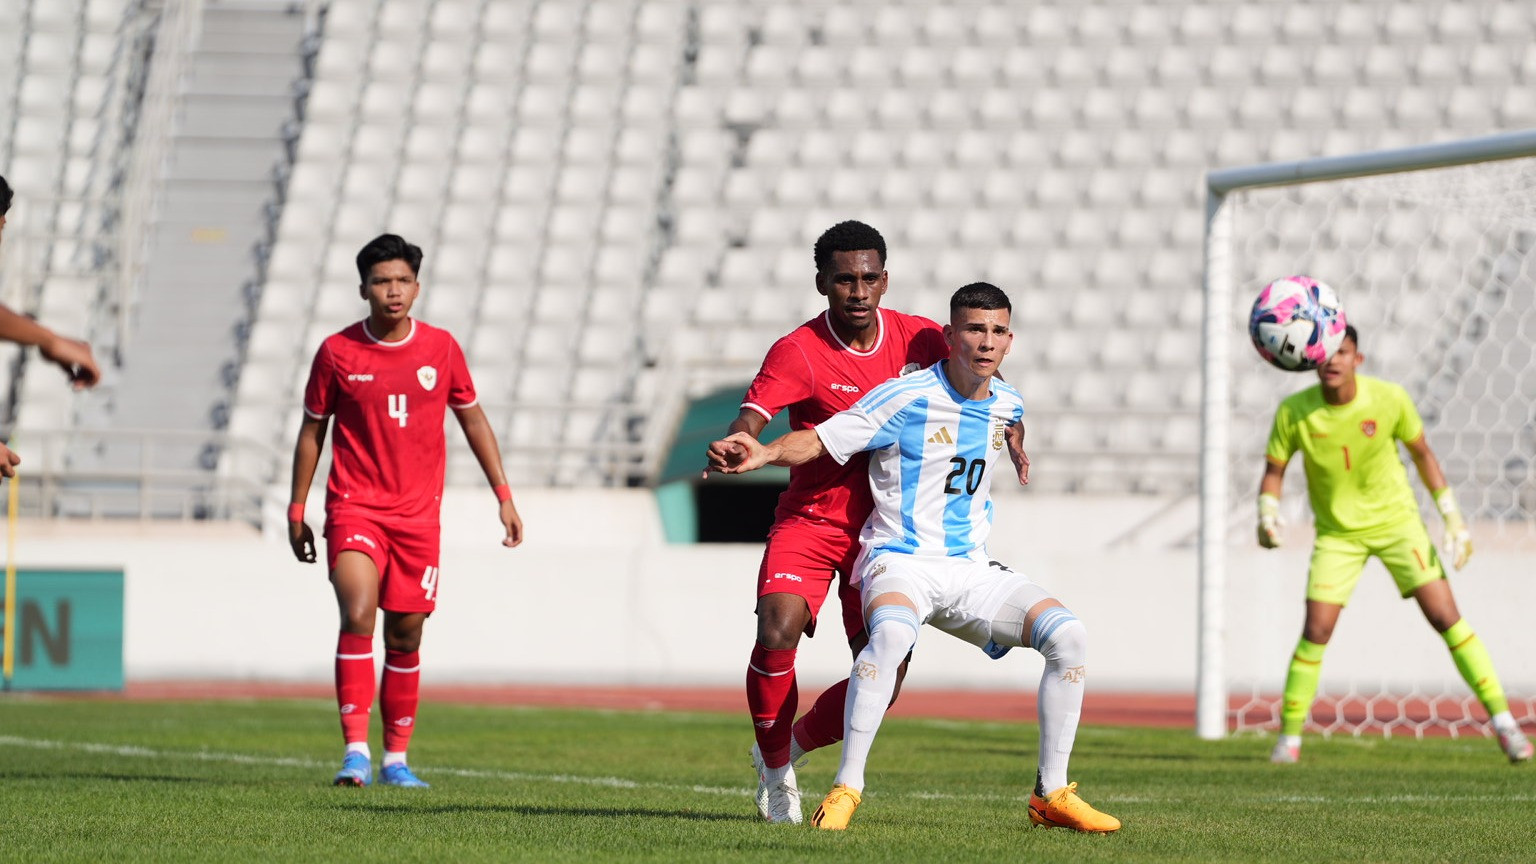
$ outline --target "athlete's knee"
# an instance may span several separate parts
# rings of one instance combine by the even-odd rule
[[[757,641],[765,648],[772,650],[784,650],[796,648],[801,637],[810,620],[809,607],[799,595],[767,595],[759,605]],[[789,600],[775,600],[781,597]]]
[[[373,607],[355,606],[343,606],[340,610],[340,630],[351,634],[371,637],[374,633],[376,616],[376,611]]]
[[[881,659],[882,665],[888,666],[894,679],[916,641],[920,622],[915,611],[903,605],[893,604],[877,607],[869,613],[868,629],[870,650]]]
[[[1087,638],[1086,629],[1080,620],[1066,607],[1054,606],[1043,611],[1034,621],[1030,633],[1030,643],[1048,662],[1071,666],[1079,666],[1085,664],[1087,651]]]
[[[1310,642],[1321,645],[1327,644],[1331,638],[1335,623],[1334,621],[1309,621],[1304,624],[1303,633],[1303,638]]]
[[[419,650],[425,617],[420,614],[397,615],[389,612],[386,616],[384,639],[386,650],[407,653]]]

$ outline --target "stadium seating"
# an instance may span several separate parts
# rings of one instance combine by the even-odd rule
[[[1536,22],[1527,4],[1495,0],[1144,3],[792,2],[641,0],[382,0],[326,4],[283,194],[273,199],[274,231],[229,426],[284,451],[293,431],[273,421],[288,416],[316,341],[361,314],[351,256],[373,234],[396,229],[427,249],[421,315],[459,332],[519,483],[644,483],[675,418],[657,410],[654,392],[697,396],[716,386],[741,387],[772,340],[816,310],[808,248],[820,230],[845,217],[869,220],[891,241],[892,307],[939,317],[946,294],[961,282],[989,278],[1023,298],[1016,375],[1039,363],[1053,381],[1025,394],[1042,423],[1072,425],[1113,411],[1122,418],[1106,458],[1073,460],[1062,489],[1192,490],[1195,472],[1187,426],[1198,403],[1193,340],[1168,337],[1169,327],[1198,333],[1203,171],[1215,166],[1306,157],[1528,127],[1536,118],[1536,61],[1529,60]],[[0,37],[0,116],[0,169],[9,177],[57,177],[51,190],[17,184],[24,196],[81,197],[96,180],[115,114],[96,108],[108,100],[126,0],[32,3],[0,0],[0,13],[22,23]],[[21,416],[71,422],[70,395],[27,384]],[[91,292],[62,267],[39,308],[52,309]],[[1137,484],[1125,465],[1172,455],[1168,482]],[[450,465],[450,483],[479,483],[472,460]],[[6,285],[19,279],[8,255]]]

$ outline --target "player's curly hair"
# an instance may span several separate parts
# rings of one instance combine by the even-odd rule
[[[10,208],[13,200],[14,194],[12,189],[3,176],[0,176],[0,216],[6,215]]]
[[[951,315],[962,309],[978,309],[987,310],[1002,309],[1011,312],[1011,302],[1006,294],[997,286],[984,282],[976,282],[961,287],[951,296],[950,307]]]
[[[371,266],[393,260],[402,260],[410,267],[414,275],[419,274],[423,253],[420,247],[406,241],[398,235],[385,233],[370,241],[361,249],[356,258],[356,262],[361,282],[366,284]]]
[[[816,241],[813,251],[816,268],[820,272],[831,266],[833,254],[839,252],[850,252],[866,250],[873,250],[878,253],[882,269],[886,264],[887,248],[883,236],[874,228],[864,223],[854,220],[848,220],[839,223],[826,230]]]

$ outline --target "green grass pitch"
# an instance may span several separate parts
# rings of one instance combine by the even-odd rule
[[[1072,773],[1087,800],[1125,821],[1116,836],[1089,836],[1030,828],[1025,805],[1036,759],[1034,726],[889,718],[872,753],[867,796],[847,833],[761,824],[753,811],[749,729],[734,715],[637,713],[423,704],[411,761],[431,790],[332,788],[341,749],[331,704],[317,701],[122,702],[0,696],[0,861],[538,861],[793,862],[797,861],[1092,862],[1482,862],[1532,860],[1536,823],[1536,769],[1506,764],[1492,740],[1310,739],[1299,766],[1272,766],[1265,761],[1272,739],[1197,740],[1190,731],[1087,727],[1079,732]],[[831,784],[836,750],[816,754],[800,774],[807,816]]]

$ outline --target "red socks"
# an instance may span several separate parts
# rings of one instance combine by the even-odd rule
[[[399,652],[386,650],[380,693],[380,704],[384,728],[384,749],[386,753],[402,753],[406,751],[414,728],[415,716],[419,702],[419,651]]]
[[[798,705],[798,693],[794,670],[796,649],[769,650],[754,644],[746,677],[747,700],[759,749],[767,767],[779,767],[788,763],[790,754],[791,728]]]
[[[793,727],[793,735],[803,751],[809,752],[836,743],[842,739],[844,731],[844,720],[846,696],[849,683],[848,679],[844,679],[823,692],[817,699],[811,708]]]
[[[373,637],[341,632],[338,638],[335,666],[335,682],[342,729],[346,744],[367,743],[370,713],[375,691]]]

